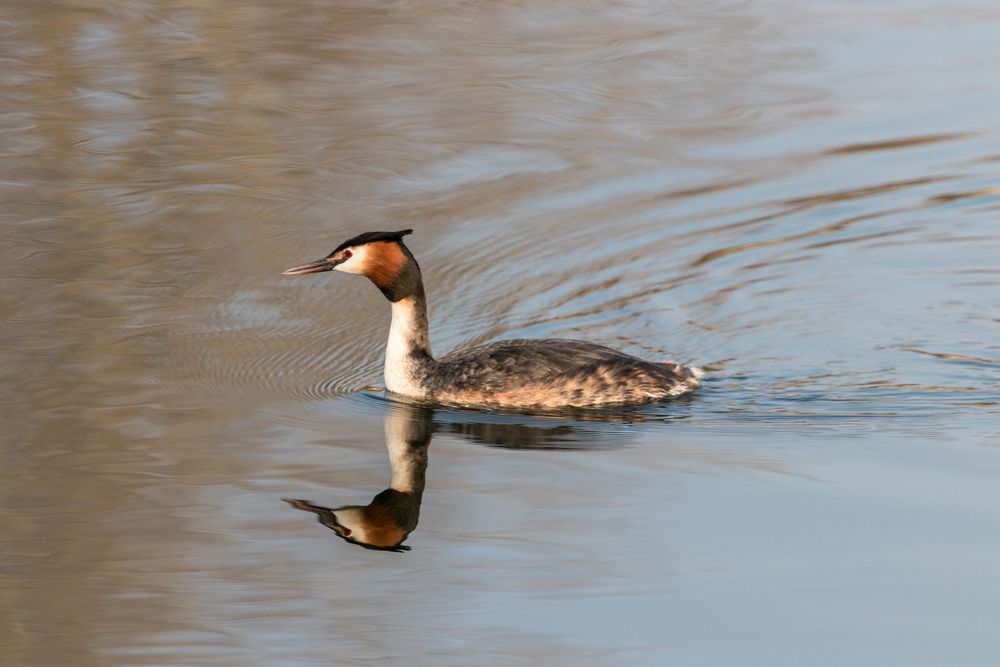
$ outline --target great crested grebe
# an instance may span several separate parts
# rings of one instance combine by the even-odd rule
[[[426,300],[419,265],[401,239],[413,230],[393,232],[368,232],[349,239],[320,261],[286,269],[284,275],[302,275],[332,270],[367,276],[391,303],[392,315],[385,357],[384,376],[386,388],[393,393],[450,404],[524,408],[595,407],[605,405],[643,403],[676,397],[699,389],[699,370],[672,362],[649,362],[604,346],[576,340],[550,339],[505,340],[454,352],[438,360],[432,356],[429,340]]]

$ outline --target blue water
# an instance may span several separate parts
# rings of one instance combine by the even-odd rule
[[[4,3],[0,45],[0,236],[3,431],[0,435],[0,664],[81,667],[92,665],[846,665],[996,665],[1000,656],[993,620],[1000,611],[1000,337],[1000,148],[997,13],[991,3],[621,3],[194,4]],[[412,228],[408,243],[425,271],[435,353],[499,338],[572,336],[706,368],[703,391],[667,404],[613,410],[521,413],[400,406],[380,391],[388,305],[364,279],[341,275],[282,277],[281,269],[315,259],[363,230]],[[386,488],[426,476],[426,486],[401,501],[410,519],[399,553],[362,548],[281,501],[293,497],[331,508],[368,505]],[[425,450],[394,446],[406,428],[426,433]]]

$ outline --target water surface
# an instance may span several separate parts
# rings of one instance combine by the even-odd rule
[[[0,3],[0,234],[3,433],[0,535],[0,662],[13,665],[710,664],[993,665],[1000,659],[1000,486],[1000,237],[999,14],[992,3],[850,2],[301,3],[83,2]],[[359,231],[408,228],[427,283],[436,352],[498,338],[554,336],[600,341],[639,355],[696,363],[711,371],[703,392],[689,399],[639,409],[551,414],[401,409],[379,394],[388,309],[377,289],[349,275],[281,277],[282,268],[317,258]],[[326,508],[367,504],[390,484],[393,419],[427,429],[425,484],[405,554],[358,548],[280,499],[306,499]]]

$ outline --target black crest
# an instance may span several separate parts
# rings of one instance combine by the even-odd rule
[[[331,256],[344,249],[349,247],[362,245],[375,242],[394,241],[400,242],[403,236],[413,233],[412,229],[392,232],[379,231],[363,233],[348,240],[339,245],[331,254]]]

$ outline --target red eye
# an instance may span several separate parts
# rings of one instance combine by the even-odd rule
[[[343,254],[344,259],[348,259],[352,257],[352,252],[349,250],[345,250]]]

